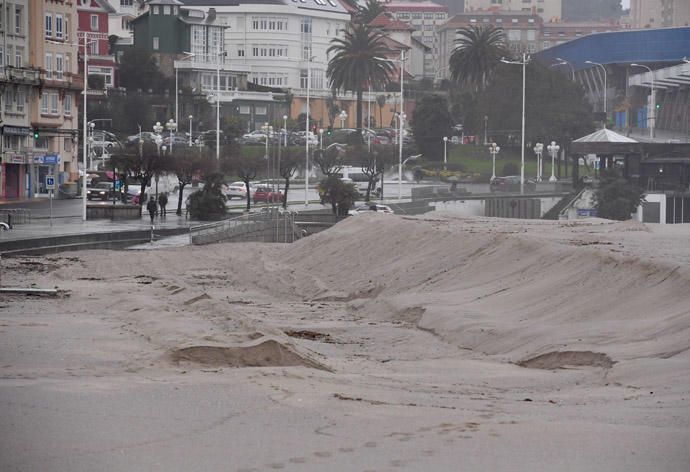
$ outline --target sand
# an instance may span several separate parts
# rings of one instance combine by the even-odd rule
[[[89,251],[2,259],[2,285],[60,289],[59,297],[3,296],[0,302],[0,470],[80,471],[109,470],[309,471],[476,470],[511,471],[688,471],[690,462],[690,225],[663,226],[595,219],[565,222],[464,218],[437,212],[418,217],[364,214],[291,245],[241,243],[142,251]]]

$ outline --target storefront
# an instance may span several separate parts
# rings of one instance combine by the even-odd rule
[[[49,192],[46,186],[46,176],[50,175],[54,175],[58,178],[56,184],[60,185],[65,182],[63,174],[59,172],[60,155],[56,154],[40,154],[33,156],[33,166],[31,182],[32,182],[33,192],[35,196],[49,196]]]
[[[1,171],[2,189],[2,198],[24,198],[28,197],[28,188],[27,157],[25,153],[7,152],[2,155],[2,167]]]

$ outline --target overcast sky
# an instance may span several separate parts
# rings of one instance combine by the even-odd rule
[[[622,0],[622,5],[623,9],[628,9],[630,5],[630,0]]]

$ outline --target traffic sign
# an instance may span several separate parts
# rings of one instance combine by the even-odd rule
[[[53,175],[47,175],[46,178],[46,189],[50,190],[54,190],[55,188],[55,179]]]

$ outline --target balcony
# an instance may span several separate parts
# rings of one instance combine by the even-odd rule
[[[285,94],[281,93],[248,91],[226,90],[220,90],[220,99],[221,103],[228,103],[236,100],[273,102],[285,100]],[[205,87],[201,88],[208,96],[209,102],[215,103],[215,98],[216,90]]]
[[[0,81],[6,81],[17,84],[38,85],[40,77],[40,72],[38,69],[28,68],[17,68],[9,66],[0,69]]]
[[[189,59],[183,60],[178,60],[174,61],[174,68],[184,71],[198,70],[215,71],[218,69],[218,62],[215,55],[210,56],[195,56]],[[247,74],[247,73],[251,72],[251,66],[246,64],[234,63],[226,59],[220,62],[220,70],[226,72],[235,72]]]

